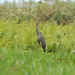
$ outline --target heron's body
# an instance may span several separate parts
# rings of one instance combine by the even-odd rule
[[[42,47],[44,52],[47,51],[45,50],[46,46],[45,40],[42,33],[38,30],[39,19],[38,17],[38,21],[36,25],[37,38],[38,42]]]

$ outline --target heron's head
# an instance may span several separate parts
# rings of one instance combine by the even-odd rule
[[[34,15],[35,14],[30,14],[30,16],[36,18],[37,17],[37,21],[36,26],[39,24],[40,18],[38,16]]]

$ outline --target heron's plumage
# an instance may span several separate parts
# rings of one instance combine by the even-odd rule
[[[38,35],[37,39],[39,44],[43,44],[40,46],[42,46],[44,53],[46,50],[45,51],[46,45],[46,43],[42,33],[38,30],[39,19],[38,17],[38,22],[36,23],[36,27],[37,37]]]

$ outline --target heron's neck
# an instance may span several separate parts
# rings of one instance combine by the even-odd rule
[[[38,36],[39,34],[38,26],[39,22],[39,17],[38,20],[36,24],[36,30]]]
[[[38,25],[36,25],[36,30],[38,36],[39,34]]]

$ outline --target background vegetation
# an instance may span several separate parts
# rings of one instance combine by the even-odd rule
[[[73,0],[74,1],[68,0],[65,2],[63,1],[65,0],[47,0],[41,1],[41,0],[38,2],[37,3],[31,0],[29,0],[29,2],[24,1],[26,0],[19,0],[16,4],[16,2],[17,1],[13,0],[13,3],[9,3],[9,2],[5,0],[4,4],[0,5],[0,16],[1,18],[6,17],[6,19],[9,19],[9,17],[12,21],[12,19],[16,20],[14,19],[19,19],[19,23],[21,20],[28,20],[33,18],[29,15],[33,14],[40,17],[42,22],[44,23],[46,21],[50,21],[57,22],[58,25],[63,24],[64,25],[70,23],[75,22],[75,12],[74,14],[75,10],[75,1]],[[33,19],[35,19],[34,17]]]
[[[21,75],[25,74],[26,75],[74,75],[75,73],[75,12],[75,2],[71,2],[70,0],[65,1],[67,2],[56,0],[46,0],[42,2],[41,1],[41,0],[38,2],[37,3],[30,0],[29,2],[25,2],[25,0],[20,1],[17,3],[13,0],[13,3],[8,2],[6,1],[2,4],[0,4],[0,75]],[[37,37],[35,27],[37,19],[31,15],[39,16],[40,18],[40,22],[38,27],[41,32],[43,33],[46,43],[46,53],[44,53],[42,49],[39,45],[37,41]]]

